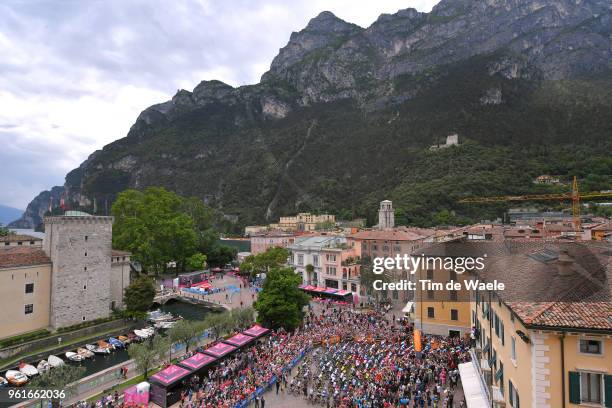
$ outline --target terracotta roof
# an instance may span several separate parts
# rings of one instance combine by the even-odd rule
[[[9,234],[6,236],[1,236],[0,238],[0,242],[8,242],[27,241],[40,241],[43,239],[36,237],[31,236],[29,235],[13,234]]]
[[[51,261],[42,249],[30,246],[28,247],[12,247],[0,250],[0,268],[4,268],[39,265],[52,263]]]
[[[121,250],[112,249],[111,254],[111,256],[115,257],[122,256],[130,256],[132,255],[130,252]]]
[[[600,231],[612,231],[612,222],[608,222],[610,223],[605,223],[592,228],[591,230]]]
[[[488,255],[484,261],[485,267],[482,271],[475,271],[475,278],[489,282],[497,281],[505,284],[505,290],[496,292],[500,298],[518,317],[528,327],[606,331],[612,332],[612,244],[595,241],[521,241],[509,240],[501,243],[493,242],[476,242],[464,240],[433,244],[420,249],[419,252],[429,256],[450,257],[474,257]]]
[[[411,241],[420,240],[426,238],[426,236],[420,234],[412,231],[406,230],[391,229],[389,230],[365,230],[357,232],[358,233],[348,235],[347,238],[359,239],[368,240],[377,240],[400,241]]]

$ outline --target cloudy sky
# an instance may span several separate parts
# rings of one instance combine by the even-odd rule
[[[63,183],[65,174],[80,164],[90,153],[125,135],[140,111],[153,104],[167,100],[180,88],[191,90],[202,80],[219,79],[234,86],[257,83],[280,48],[287,43],[290,33],[302,29],[313,16],[326,9],[346,20],[367,28],[381,13],[393,13],[400,9],[411,7],[428,12],[438,0],[290,0],[187,0],[171,1],[149,0],[5,0],[0,3],[0,149],[0,160],[3,170],[0,179],[0,203],[22,209],[38,192]]]

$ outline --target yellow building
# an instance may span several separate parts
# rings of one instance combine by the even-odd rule
[[[449,336],[463,336],[469,333],[471,327],[470,308],[470,294],[465,288],[463,281],[471,279],[472,275],[468,272],[461,273],[445,269],[443,263],[434,261],[452,258],[469,256],[467,251],[472,252],[475,246],[467,244],[465,239],[458,239],[453,241],[432,244],[418,250],[418,255],[430,258],[432,262],[419,268],[414,275],[414,281],[416,285],[414,312],[414,321],[415,327],[419,328],[425,333]],[[446,286],[449,281],[460,283],[462,290],[446,290]],[[442,291],[434,287],[437,283],[444,285]]]
[[[0,309],[2,313],[0,320],[0,338],[48,327],[50,314],[50,302],[51,262],[49,258],[40,247],[32,246],[11,246],[0,250]]]
[[[476,345],[471,363],[466,363],[460,369],[465,389],[474,385],[465,383],[471,368],[479,375],[469,378],[477,378],[483,391],[482,400],[486,400],[489,407],[492,398],[494,407],[612,407],[612,305],[610,297],[610,284],[612,277],[612,247],[608,244],[590,242],[580,243],[557,243],[533,245],[504,244],[500,256],[492,257],[490,264],[477,277],[488,282],[503,280],[506,284],[504,290],[473,291],[471,305],[471,324],[476,327]]]

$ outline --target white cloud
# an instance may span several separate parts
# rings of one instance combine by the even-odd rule
[[[364,27],[369,25],[382,13],[393,13],[402,8],[412,7],[428,12],[437,0],[387,0],[383,2],[340,0],[327,1],[241,0],[224,1],[188,0],[177,2],[138,0],[113,0],[102,2],[57,2],[52,0],[10,1],[0,4],[0,148],[0,163],[6,170],[0,180],[0,203],[23,209],[39,191],[61,184],[66,173],[80,164],[90,153],[125,135],[140,112],[148,106],[168,99],[180,88],[191,89],[202,80],[218,79],[235,86],[257,82],[281,47],[287,43],[290,33],[302,29],[312,17],[324,10],[332,11],[341,18]]]

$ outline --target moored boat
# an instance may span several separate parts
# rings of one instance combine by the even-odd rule
[[[93,352],[97,347],[97,346],[91,344],[87,344],[86,343],[85,348],[88,350]]]
[[[131,341],[131,340],[128,336],[120,335],[119,337],[118,335],[118,340],[119,340],[125,344],[129,344]]]
[[[70,351],[65,353],[66,358],[71,361],[76,362],[81,362],[83,359],[83,357],[77,353],[75,352],[70,352]]]
[[[2,388],[8,386],[8,382],[4,377],[0,377],[0,388]]]
[[[97,343],[99,348],[105,348],[110,349],[114,348],[114,346],[105,341],[101,340],[100,339]]]
[[[46,360],[41,360],[37,365],[37,367],[36,367],[39,372],[39,373],[43,373],[47,371],[51,368],[49,364]]]
[[[85,348],[79,347],[76,352],[84,358],[92,358],[94,355],[93,351],[91,351]]]
[[[146,339],[152,336],[152,333],[148,332],[150,331],[136,329],[134,332],[136,335],[142,339]]]
[[[127,335],[131,342],[135,342],[139,340],[139,338],[136,334],[132,332]]]
[[[93,350],[93,351],[95,354],[106,355],[111,354],[110,348],[98,347]]]
[[[38,370],[32,365],[21,362],[19,366],[19,371],[29,377],[31,377],[35,376],[39,374]]]
[[[110,344],[116,348],[125,348],[125,347],[124,343],[119,340],[115,338],[111,337],[108,341]]]
[[[47,360],[49,364],[52,368],[57,368],[65,364],[63,360],[60,358],[56,356],[52,355],[50,355]]]
[[[8,370],[5,374],[6,380],[12,385],[17,386],[21,386],[25,385],[28,381],[28,377],[26,375],[19,371],[15,370]]]

